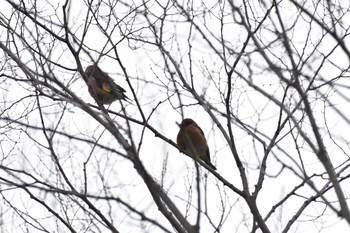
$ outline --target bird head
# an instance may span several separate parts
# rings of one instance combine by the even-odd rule
[[[91,76],[94,72],[96,72],[97,69],[99,69],[97,65],[90,65],[86,67],[85,72],[87,76]]]
[[[181,128],[184,128],[192,124],[196,124],[192,119],[188,118],[184,119],[181,123],[180,125],[179,123],[179,127]]]

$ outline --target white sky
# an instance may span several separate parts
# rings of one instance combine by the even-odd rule
[[[55,139],[55,148],[64,168],[77,190],[82,190],[84,186],[84,162],[87,162],[89,194],[102,195],[103,184],[111,188],[106,192],[121,198],[172,229],[157,209],[143,183],[130,162],[117,155],[89,144],[73,140],[58,135]],[[178,100],[159,51],[156,47],[140,41],[122,39],[118,29],[111,35],[115,42],[121,41],[117,49],[146,117],[152,114],[148,123],[168,138],[175,141],[178,130],[177,122],[181,121]],[[185,213],[188,202],[196,206],[196,194],[189,198],[189,185],[195,193],[195,168],[191,159],[181,154],[178,150],[139,125],[132,124],[133,137],[137,146],[142,136],[140,156],[145,166],[156,180],[162,182],[179,209]],[[57,184],[63,178],[55,176],[52,158],[47,151],[37,146],[29,137],[46,144],[42,132],[28,129],[28,135],[14,129],[10,134],[18,143],[11,152],[14,142],[4,142],[2,146],[3,154],[11,154],[6,158],[2,158],[3,165],[27,171],[43,179]],[[196,30],[192,28],[192,64],[196,90],[221,111],[225,111],[220,91],[226,91],[226,76],[222,61],[218,58]],[[280,109],[238,77],[234,76],[232,107],[233,114],[246,124],[255,127],[269,137],[274,135]],[[211,157],[220,174],[238,188],[242,187],[240,177],[232,155],[221,133],[205,111],[188,92],[178,85],[183,96],[185,117],[193,118],[203,130],[210,146]],[[250,232],[252,217],[244,201],[210,174],[208,178],[208,211],[215,224],[220,219],[222,195],[227,209],[232,208],[220,232]],[[332,161],[337,166],[347,160],[349,152],[347,141],[349,126],[319,96],[311,104]],[[58,128],[72,135],[95,140],[104,132],[99,142],[123,153],[121,147],[111,135],[89,115],[75,106],[68,104],[68,110]],[[341,220],[328,208],[318,202],[310,205],[292,227],[290,232],[343,232],[350,228],[346,222]],[[174,23],[165,20],[164,43],[179,64],[187,81],[191,77],[187,43],[190,26],[181,15],[167,17],[180,22]],[[278,177],[266,179],[258,199],[258,205],[263,216],[283,197],[302,181],[290,170],[286,168]],[[258,176],[257,166],[263,155],[262,145],[253,140],[249,134],[234,121],[233,130],[237,149],[245,166],[252,191]],[[315,193],[306,185],[287,201],[267,223],[272,232],[279,233],[307,198]],[[253,54],[251,64],[253,82],[281,101],[283,96],[280,81],[268,68],[260,55]],[[198,10],[195,20],[202,28],[207,27],[207,34],[217,49],[222,50],[221,44],[211,36],[220,33],[218,16],[219,6],[229,6],[227,2],[212,3],[208,1],[206,8],[211,9],[212,15]],[[133,22],[134,12],[127,16],[128,8],[118,3],[114,10],[120,19],[125,17],[121,24],[121,29],[132,30],[134,34],[145,40],[153,41],[144,18],[139,14]],[[57,67],[54,74],[82,99],[89,103],[95,103],[88,93],[86,85],[79,74]],[[38,218],[51,215],[20,190],[2,192],[11,203],[30,212],[32,216]],[[133,232],[138,229],[128,212],[111,203],[100,201],[95,204],[103,210],[113,212],[115,226],[122,232]],[[92,24],[87,34],[84,44],[94,59],[98,59],[98,52],[105,52],[110,48],[105,36]],[[224,30],[225,40],[234,52],[239,52],[247,35],[243,28],[232,22],[232,17],[228,15],[225,19],[228,23]],[[330,80],[340,74],[340,69],[349,67],[349,59],[338,50],[329,57],[330,62],[324,64],[319,74]],[[100,60],[99,66],[127,90],[127,97],[134,98],[117,61],[108,56],[115,56],[112,52]],[[323,168],[304,141],[298,136],[304,165],[309,176],[322,173]],[[14,118],[26,111],[31,112],[25,120],[34,125],[41,125],[32,98],[19,101],[14,110],[5,113]],[[70,26],[76,37],[81,38],[87,8],[81,3],[74,2],[70,18]],[[280,171],[281,165],[276,161],[275,156],[287,163],[299,174],[298,166],[280,150],[275,147],[267,163],[267,172],[271,177]],[[43,98],[41,103],[48,127],[56,127],[57,117],[64,104]],[[5,100],[17,100],[33,91],[28,86],[8,81],[2,93]],[[55,53],[50,58],[63,66],[75,69],[76,63],[66,47],[54,40]],[[302,51],[309,27],[306,20],[299,20],[290,36],[295,44],[295,50]],[[62,18],[61,1],[46,3],[38,1],[44,17],[53,19]],[[349,103],[326,85],[321,89],[340,110],[347,109]],[[291,137],[280,138],[279,147],[288,152],[301,165]],[[287,1],[282,1],[281,8],[285,20],[295,19],[295,8]],[[282,61],[290,67],[288,58],[277,43],[272,52],[278,56],[272,60],[278,64]],[[57,197],[49,195],[38,194],[56,210],[64,212]],[[309,74],[318,67],[322,57],[313,56],[302,71]],[[266,46],[276,36],[268,30],[272,28],[269,22],[260,36]],[[319,48],[318,54],[326,54],[334,45],[335,41],[326,37]],[[124,103],[128,116],[141,120],[134,100],[132,104]],[[237,66],[237,71],[248,77],[248,56],[244,56]],[[315,44],[323,33],[313,24],[309,44]],[[8,218],[4,212],[3,225],[12,224],[13,229],[22,219]],[[202,215],[201,232],[212,232],[209,221]],[[162,15],[161,8],[153,1],[147,4],[155,15]],[[31,53],[23,52],[22,61],[33,68]],[[125,136],[126,121],[116,117],[115,122]],[[84,69],[92,61],[83,51],[80,56]],[[252,6],[257,17],[261,17],[265,12],[259,4]],[[196,216],[195,208],[189,208],[188,218],[192,224]],[[76,207],[68,214],[72,216],[83,216],[82,210]],[[9,14],[12,8],[2,2],[1,14]],[[326,181],[322,177],[313,179],[319,189]],[[120,112],[120,102],[114,102],[110,108],[114,111]],[[314,140],[307,121],[302,126]],[[221,124],[226,128],[226,119],[216,114]],[[334,192],[330,191],[325,196],[335,202]],[[227,57],[230,64],[238,57],[234,54]],[[298,100],[298,96],[291,91],[288,98]],[[101,8],[100,17],[108,13],[108,8]],[[49,219],[44,222],[54,228],[56,223]],[[254,52],[256,48],[249,44],[246,52]],[[50,43],[53,39],[46,36],[40,41]],[[311,46],[305,46],[305,55],[312,52]],[[151,17],[159,31],[160,22]],[[326,126],[330,129],[333,139],[324,130]],[[6,38],[2,27],[0,35],[2,41]],[[50,6],[57,6],[57,17]],[[1,110],[5,111],[7,104],[2,102]],[[287,125],[281,135],[290,132]],[[149,232],[160,232],[158,228],[152,228]],[[113,23],[112,21],[106,32],[110,33]],[[342,187],[347,187],[350,182],[344,181]],[[343,19],[345,23],[349,17],[348,12]],[[349,85],[345,81],[339,80],[339,84]],[[0,170],[0,175],[7,177],[6,173]],[[175,13],[177,9],[173,8],[168,14]],[[276,15],[272,12],[272,18],[276,21]],[[54,31],[62,34],[58,27]],[[207,24],[201,24],[204,17]],[[300,118],[300,111],[294,115]],[[202,175],[207,172],[201,168]],[[26,23],[27,28],[34,26]],[[349,192],[344,188],[346,197]],[[24,176],[20,179],[30,180]],[[260,137],[268,143],[268,139]],[[229,14],[228,8],[224,12]],[[54,44],[45,44],[49,47]]]

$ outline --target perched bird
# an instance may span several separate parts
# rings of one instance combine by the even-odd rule
[[[216,170],[216,167],[211,163],[210,158],[210,154],[208,145],[203,132],[199,126],[192,119],[186,118],[188,119],[184,119],[180,125],[180,130],[177,136],[177,143],[180,148],[187,153],[192,156],[196,156],[200,159],[202,160],[213,169]]]
[[[90,65],[85,69],[85,73],[87,77],[88,90],[91,96],[95,98],[95,100],[103,104],[110,104],[116,100],[120,99],[124,99],[129,98],[123,93],[126,92],[123,88],[116,84],[110,76],[104,72],[96,65]]]

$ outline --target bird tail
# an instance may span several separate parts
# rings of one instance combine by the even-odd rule
[[[208,166],[215,170],[217,170],[217,168],[213,165],[208,157],[204,155],[205,156],[201,155],[198,157],[205,162]]]

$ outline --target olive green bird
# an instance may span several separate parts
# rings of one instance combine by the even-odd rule
[[[211,163],[210,158],[210,154],[208,145],[203,132],[201,128],[192,119],[186,118],[188,119],[184,119],[180,125],[180,130],[177,136],[177,143],[180,148],[191,156],[196,156],[200,159],[202,160],[213,169],[216,170],[216,167]]]
[[[97,101],[103,104],[110,104],[115,101],[119,99],[124,100],[129,98],[124,94],[125,90],[114,82],[112,78],[107,74],[100,69],[97,65],[89,65],[85,70],[85,75],[87,76],[87,80],[88,90],[91,96]]]

